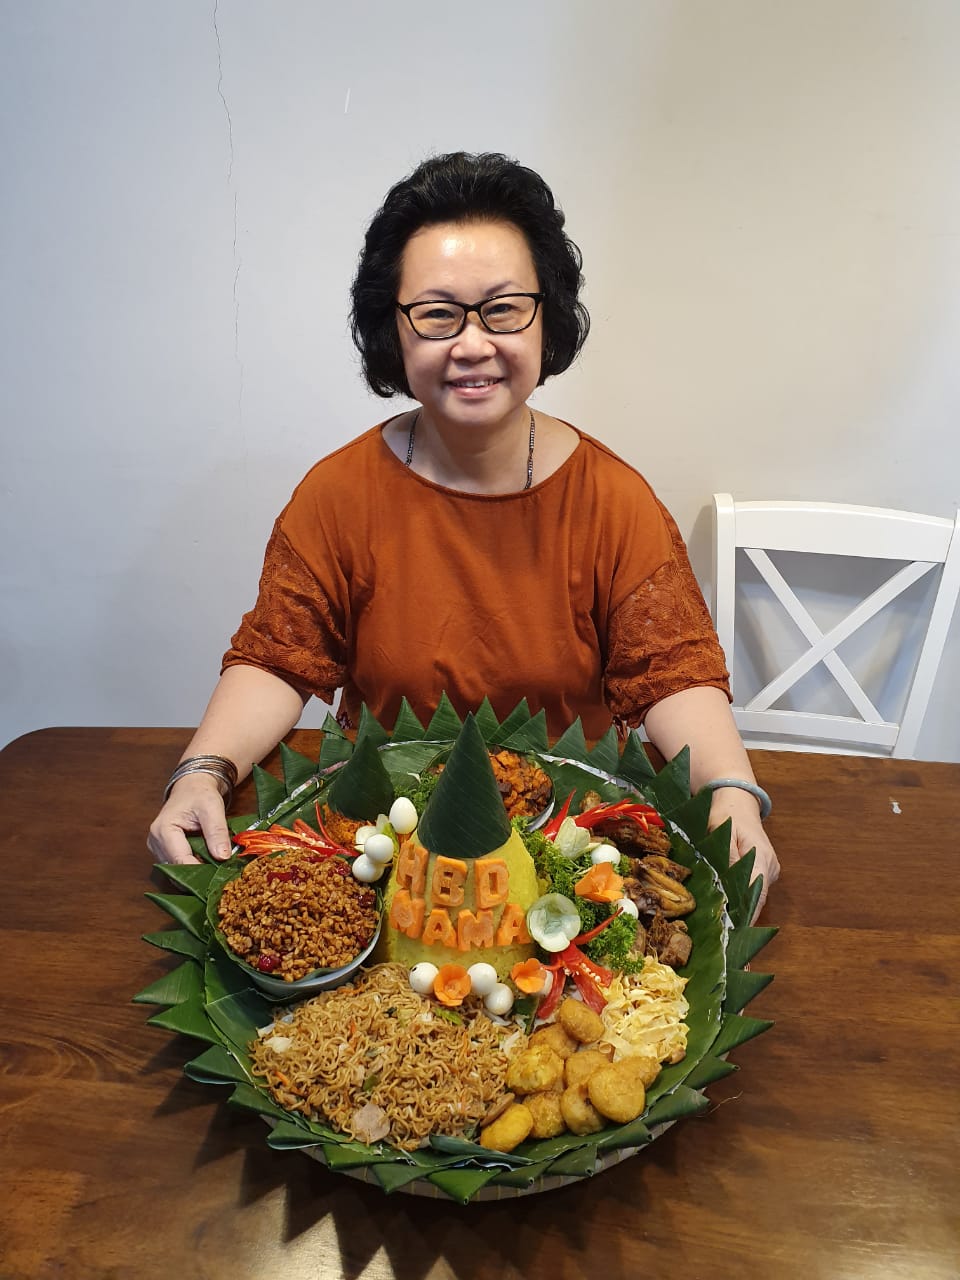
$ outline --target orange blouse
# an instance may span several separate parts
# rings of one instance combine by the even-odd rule
[[[403,694],[426,725],[444,690],[460,713],[476,709],[486,694],[503,717],[525,696],[533,713],[544,707],[550,736],[557,736],[579,715],[588,739],[600,738],[614,719],[639,726],[650,706],[667,695],[697,685],[715,685],[730,694],[724,658],[676,525],[637,471],[584,433],[571,456],[554,474],[525,492],[486,496],[449,490],[420,477],[396,458],[381,436],[382,423],[313,466],[276,522],[266,553],[257,603],[244,617],[222,665],[253,664],[328,702],[341,687],[340,720],[355,726],[363,701],[385,727],[393,726]]]

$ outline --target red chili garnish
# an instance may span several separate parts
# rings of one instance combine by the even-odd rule
[[[565,974],[572,979],[579,990],[585,1004],[596,1012],[601,1013],[607,1002],[602,988],[610,985],[614,976],[611,971],[591,960],[580,950],[580,946],[592,940],[621,914],[622,909],[618,909],[593,929],[579,935],[563,950],[555,955],[553,961],[544,966],[553,973],[553,981],[550,989],[538,1005],[537,1016],[543,1021],[549,1018],[559,1003],[565,983]]]
[[[665,823],[654,807],[645,803],[624,800],[616,803],[599,805],[575,817],[574,822],[580,827],[591,829],[607,819],[633,819],[648,832],[650,825],[664,829]]]
[[[266,877],[267,883],[272,883],[277,881],[284,882],[289,882],[294,880],[295,876],[295,872],[291,870],[289,871],[268,871]]]
[[[259,956],[256,963],[258,970],[262,973],[269,973],[276,969],[280,964],[280,958],[277,954],[265,953]]]

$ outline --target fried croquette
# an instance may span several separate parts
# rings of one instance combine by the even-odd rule
[[[560,1096],[560,1106],[562,1115],[568,1129],[575,1134],[583,1135],[600,1131],[607,1121],[595,1108],[588,1097],[587,1084],[582,1083],[567,1087]]]
[[[488,1149],[505,1152],[510,1152],[530,1135],[534,1122],[533,1116],[525,1104],[513,1103],[495,1120],[482,1130],[479,1137],[480,1145]]]
[[[558,1022],[571,1037],[581,1044],[588,1044],[597,1041],[603,1033],[604,1025],[600,1016],[579,1000],[567,996],[560,1005],[558,1013]]]
[[[533,1125],[530,1136],[534,1138],[548,1138],[557,1136],[565,1131],[566,1127],[560,1104],[562,1094],[558,1091],[530,1094],[524,1098],[524,1103],[533,1118]]]
[[[599,1068],[611,1064],[609,1059],[599,1048],[587,1048],[567,1058],[564,1065],[564,1081],[567,1086],[583,1083]]]
[[[589,1076],[585,1086],[590,1102],[600,1115],[621,1124],[634,1120],[642,1114],[645,1104],[645,1092],[642,1075],[647,1060],[626,1058],[614,1063],[603,1066]]]
[[[563,1078],[563,1058],[547,1044],[525,1048],[510,1064],[507,1075],[507,1089],[517,1094],[522,1095],[551,1090],[561,1083]]]
[[[527,1047],[533,1047],[537,1045],[544,1044],[555,1050],[561,1057],[565,1059],[578,1050],[580,1042],[574,1037],[558,1022],[554,1022],[539,1029],[530,1036]]]

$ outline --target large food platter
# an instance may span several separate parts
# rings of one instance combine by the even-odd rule
[[[357,1142],[321,1123],[280,1108],[252,1068],[247,1046],[277,1009],[215,943],[207,900],[223,873],[197,839],[198,864],[159,866],[173,892],[147,894],[172,919],[172,927],[143,936],[148,942],[180,958],[177,966],[135,996],[135,1001],[159,1007],[150,1025],[194,1038],[205,1047],[183,1069],[192,1080],[228,1088],[230,1104],[261,1115],[270,1127],[265,1140],[275,1149],[300,1150],[337,1172],[391,1191],[472,1201],[543,1192],[590,1176],[641,1151],[673,1123],[708,1106],[704,1089],[736,1068],[727,1055],[772,1024],[742,1011],[772,977],[745,967],[777,930],[751,925],[761,886],[751,882],[752,854],[729,866],[729,829],[707,832],[710,794],[690,795],[688,752],[684,751],[657,773],[634,732],[621,747],[613,730],[591,748],[577,723],[550,745],[542,715],[531,715],[524,701],[502,722],[485,701],[475,716],[486,743],[533,756],[553,781],[555,795],[580,797],[588,788],[610,801],[630,794],[656,806],[668,824],[673,858],[688,868],[697,907],[688,921],[694,952],[683,972],[689,1006],[687,1056],[665,1068],[649,1091],[641,1118],[594,1134],[526,1141],[510,1154],[492,1153],[465,1139],[435,1136],[427,1148],[411,1152]],[[388,774],[398,779],[418,774],[450,747],[463,723],[445,698],[428,725],[423,727],[405,704],[391,734],[365,713],[355,738],[347,737],[331,717],[325,725],[317,761],[281,745],[282,778],[256,768],[257,814],[230,818],[233,833],[308,820],[329,784],[365,737],[375,743]]]

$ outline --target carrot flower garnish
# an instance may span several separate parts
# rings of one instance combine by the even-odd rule
[[[471,979],[465,968],[456,964],[448,964],[440,967],[434,981],[433,992],[437,999],[447,1007],[458,1007],[471,992]]]
[[[511,970],[511,978],[519,990],[528,994],[539,994],[544,991],[550,974],[548,969],[535,958],[531,958],[525,961],[516,963]]]
[[[623,896],[623,880],[610,862],[601,862],[593,866],[575,885],[575,894],[590,901],[601,903],[614,903]]]

